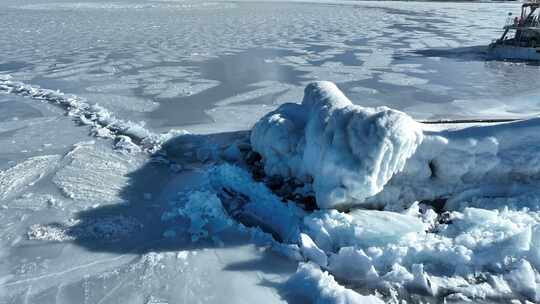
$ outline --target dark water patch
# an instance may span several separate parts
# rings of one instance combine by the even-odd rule
[[[370,79],[348,82],[339,84],[340,89],[342,89],[346,96],[350,97],[351,101],[362,106],[388,106],[400,110],[415,104],[416,103],[448,103],[455,99],[445,94],[439,94],[432,92],[413,86],[405,86],[392,84],[388,83],[380,82],[380,77],[376,76]],[[366,92],[355,90],[358,88],[366,89]],[[367,92],[371,89],[372,93]]]
[[[275,49],[250,49],[239,53],[222,56],[203,62],[189,62],[185,64],[200,74],[201,78],[218,81],[219,85],[190,96],[167,98],[154,98],[160,105],[158,109],[148,114],[155,127],[165,127],[205,123],[212,121],[205,111],[214,107],[217,102],[253,90],[253,84],[265,81],[275,81],[295,85],[299,85],[308,79],[303,76],[308,73],[299,71],[288,65],[284,65],[271,61],[272,58],[288,56],[298,56],[302,54],[291,51]],[[263,97],[264,102],[270,102],[270,100]]]
[[[5,72],[16,72],[28,67],[32,67],[33,65],[29,63],[21,61],[8,61],[10,62],[6,62],[0,63],[0,71]]]
[[[450,24],[452,23],[441,18],[437,18],[421,17],[406,17],[406,20],[416,22],[423,23],[427,23],[446,24]]]
[[[429,57],[438,57],[451,58],[461,60],[468,60],[466,61],[474,60],[482,60],[482,61],[487,59],[487,46],[480,45],[480,46],[463,47],[455,48],[440,48],[428,49],[416,50],[409,53]]]
[[[362,6],[361,9],[366,9],[381,10],[391,15],[402,15],[411,16],[419,18],[424,18],[426,15],[426,13],[407,10],[395,8],[388,7],[370,6]]]
[[[339,62],[346,66],[361,66],[364,62],[356,57],[356,51],[352,50],[347,50],[342,53],[331,56],[333,57],[323,59],[321,60],[310,61],[310,64],[317,65],[315,66],[320,66],[328,62]]]
[[[264,95],[253,98],[238,102],[231,103],[230,105],[264,105],[273,104],[277,99],[288,91],[288,89],[286,89],[279,92],[266,94]]]
[[[370,40],[369,38],[355,38],[357,39],[352,39],[344,41],[345,44],[351,46],[363,46],[367,45]]]
[[[303,50],[305,50],[309,52],[320,53],[330,50],[334,47],[326,45],[317,45],[313,44],[308,47]]]

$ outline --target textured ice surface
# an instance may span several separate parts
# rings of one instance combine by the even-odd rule
[[[58,155],[46,155],[42,156],[38,156],[30,158],[25,161],[3,171],[0,171],[0,201],[4,201],[12,198],[24,190],[25,187],[34,184],[51,170],[56,164],[60,158]]]

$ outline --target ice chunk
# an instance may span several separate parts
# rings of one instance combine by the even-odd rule
[[[327,257],[324,251],[318,248],[317,246],[309,236],[301,232],[300,237],[300,242],[302,254],[308,259],[313,262],[321,266],[326,267],[327,263]]]
[[[375,296],[364,296],[350,289],[348,289],[340,285],[335,281],[333,276],[326,272],[321,271],[319,267],[311,263],[305,263],[300,265],[297,271],[287,282],[286,287],[287,296],[293,298],[297,301],[302,301],[306,303],[327,304],[337,303],[344,304],[351,304],[355,303],[362,304],[379,304],[384,302]]]
[[[540,157],[537,151],[540,139],[537,135],[540,129],[540,119],[536,118],[504,124],[484,125],[463,128],[433,127],[420,124],[404,113],[386,108],[366,108],[352,104],[334,84],[327,82],[314,82],[306,87],[302,104],[285,104],[265,116],[255,124],[250,137],[253,149],[263,156],[265,172],[269,175],[279,175],[313,182],[317,205],[322,208],[343,208],[349,205],[367,205],[388,206],[394,210],[403,209],[415,201],[449,198],[448,208],[465,208],[464,199],[471,199],[477,202],[485,197],[502,196],[518,196],[530,192],[523,186],[536,187],[540,179]],[[538,201],[513,205],[538,208]]]
[[[382,279],[389,282],[393,282],[397,283],[402,284],[412,281],[414,277],[407,269],[399,264],[395,263],[397,264],[392,265],[392,270],[384,275]]]
[[[378,281],[378,274],[373,265],[371,258],[367,256],[362,249],[356,249],[353,247],[342,247],[337,254],[330,255],[329,268],[334,276],[349,281],[367,281],[373,284],[373,283]]]
[[[360,204],[367,198],[380,192],[393,175],[402,170],[407,160],[414,152],[423,139],[423,133],[418,123],[404,113],[386,108],[364,108],[353,104],[332,82],[315,82],[306,86],[302,105],[286,104],[262,118],[254,127],[251,134],[251,142],[254,150],[263,155],[266,174],[272,175],[293,176],[300,178],[312,177],[318,206],[322,208],[331,208],[345,205]]]
[[[521,260],[517,265],[517,267],[513,270],[506,276],[508,281],[510,282],[511,287],[514,291],[532,301],[536,301],[537,297],[536,284],[536,275],[529,262],[525,260]]]
[[[492,201],[495,208],[507,205],[511,207],[528,207],[538,209],[538,195],[532,195],[538,187],[540,172],[540,156],[537,152],[540,141],[538,134],[540,127],[540,119],[536,118],[509,123],[447,129],[441,128],[431,131],[425,125],[423,141],[414,154],[407,162],[402,171],[394,176],[377,195],[367,198],[368,202],[397,209],[405,207],[413,201],[432,200],[440,198],[449,198],[446,208],[450,210],[463,209],[469,204],[483,208]],[[509,197],[514,197],[514,200],[520,200],[520,196],[527,200],[522,202],[503,201]]]
[[[131,138],[127,136],[123,135],[118,135],[116,138],[114,145],[114,148],[124,153],[130,154],[135,153],[141,152],[141,148],[138,145],[134,144]]]
[[[413,264],[412,267],[413,280],[408,284],[411,289],[415,290],[420,293],[424,293],[430,295],[435,295],[437,291],[437,287],[430,279],[429,275],[425,273],[424,268],[422,264]]]
[[[332,210],[316,212],[311,215],[304,218],[304,223],[307,228],[308,233],[320,247],[326,250],[330,250],[347,246],[367,246],[378,245],[395,242],[410,233],[424,233],[424,225],[420,218],[392,212],[371,210],[355,210],[347,214]]]
[[[225,164],[217,166],[210,170],[209,177],[214,188],[218,191],[224,192],[223,195],[230,195],[226,192],[235,192],[232,194],[244,198],[239,202],[234,202],[239,206],[226,206],[230,209],[238,210],[243,218],[249,218],[249,222],[270,231],[276,237],[282,241],[287,242],[297,242],[299,235],[299,228],[300,218],[305,214],[302,210],[294,204],[285,204],[262,183],[258,183],[253,180],[248,172],[236,166]],[[234,198],[229,198],[230,201],[235,201]]]

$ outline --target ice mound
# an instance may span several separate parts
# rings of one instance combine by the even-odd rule
[[[353,104],[332,82],[313,82],[305,88],[302,104],[284,104],[258,121],[251,132],[251,143],[254,150],[262,155],[266,174],[287,177],[294,177],[304,180],[313,179],[313,187],[319,208],[332,208],[349,205],[362,204],[365,199],[379,193],[392,176],[403,169],[407,160],[421,143],[423,138],[422,130],[418,123],[404,113],[384,107],[378,108],[366,108]]]
[[[540,145],[540,118],[534,118],[510,123],[463,127],[456,127],[439,130],[431,130],[425,125],[423,141],[414,154],[407,162],[402,171],[397,174],[385,186],[383,191],[367,199],[370,203],[390,207],[395,210],[405,207],[415,201],[442,199],[447,200],[445,207],[448,210],[462,209],[468,203],[479,202],[484,198],[490,198],[484,204],[496,204],[503,206],[508,203],[506,198],[527,195],[526,202],[512,202],[512,205],[536,209],[537,204],[533,198],[540,180],[540,155],[537,150]],[[494,200],[495,197],[503,197],[505,202]]]
[[[338,209],[352,205],[383,207],[387,210],[401,210],[416,201],[434,201],[440,199],[447,201],[446,210],[461,208],[459,204],[465,202],[479,201],[484,197],[515,197],[536,192],[535,187],[540,181],[540,156],[537,152],[540,145],[540,118],[536,118],[504,124],[480,125],[470,127],[444,126],[430,126],[416,122],[404,113],[386,108],[365,108],[352,104],[334,84],[327,82],[315,82],[306,87],[302,104],[284,104],[258,121],[251,132],[252,149],[262,155],[265,173],[270,176],[277,175],[286,178],[294,178],[312,185],[318,207],[325,209],[334,208]],[[527,208],[535,208],[532,203],[513,203]]]

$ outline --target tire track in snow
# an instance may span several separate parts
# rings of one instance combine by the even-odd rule
[[[116,141],[123,141],[128,140],[140,147],[143,151],[150,152],[154,152],[158,150],[164,142],[176,135],[185,134],[185,131],[172,130],[166,133],[155,133],[145,128],[144,123],[125,120],[115,117],[113,113],[107,109],[97,104],[91,104],[84,98],[74,95],[66,94],[57,90],[45,89],[34,85],[12,80],[11,76],[7,75],[0,75],[0,94],[9,94],[26,97],[52,104],[64,109],[67,115],[71,117],[77,123],[84,125],[90,126],[92,135],[99,137],[110,138]]]

